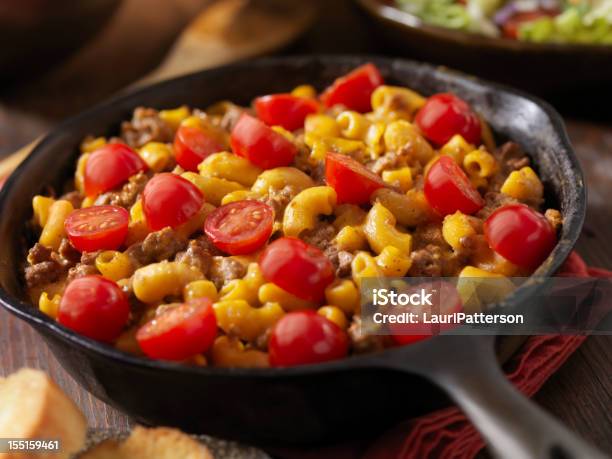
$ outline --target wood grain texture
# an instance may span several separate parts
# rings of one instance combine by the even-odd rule
[[[0,153],[12,151],[31,141],[60,119],[86,107],[149,72],[160,60],[197,5],[198,0],[126,0],[126,4],[106,31],[80,53],[40,81],[30,82],[0,93]],[[545,385],[534,399],[581,435],[612,455],[612,336],[596,336],[589,339]],[[589,189],[589,206],[586,226],[577,248],[589,264],[612,269],[612,204],[612,128],[587,121],[569,121],[568,126],[571,138],[584,169]],[[48,372],[80,406],[92,427],[126,429],[130,423],[127,418],[81,389],[60,366],[39,336],[27,325],[0,309],[0,376],[24,366],[40,368]],[[326,2],[325,11],[316,26],[286,53],[334,52],[355,53],[386,53],[385,46],[377,43],[375,37],[364,34],[363,19],[356,15],[348,0]]]

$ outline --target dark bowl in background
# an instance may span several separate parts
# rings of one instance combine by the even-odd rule
[[[459,69],[486,78],[520,87],[544,95],[556,95],[569,89],[582,91],[594,86],[607,89],[612,79],[612,46],[577,44],[534,43],[491,37],[429,25],[418,18],[395,7],[393,0],[354,0],[359,8],[365,13],[387,45],[397,54]]]
[[[121,120],[129,118],[133,108],[142,105],[160,108],[185,104],[202,107],[225,98],[247,105],[254,96],[275,92],[284,92],[299,84],[310,83],[321,89],[340,75],[367,61],[375,62],[389,83],[405,85],[427,94],[443,91],[455,92],[470,102],[489,122],[500,139],[513,139],[530,153],[548,191],[548,203],[561,209],[565,220],[558,245],[535,274],[542,276],[553,276],[570,253],[580,233],[584,217],[586,193],[581,171],[560,118],[548,105],[523,94],[450,71],[410,61],[378,58],[335,56],[320,56],[256,60],[205,71],[154,85],[102,104],[62,124],[42,141],[7,181],[0,194],[0,303],[12,313],[31,324],[42,335],[61,364],[84,388],[139,422],[177,426],[191,432],[204,433],[261,444],[312,444],[373,435],[398,421],[448,404],[448,398],[438,389],[420,377],[371,366],[373,356],[358,356],[330,363],[285,369],[254,370],[250,369],[198,368],[134,357],[79,335],[53,321],[24,300],[22,267],[27,244],[23,236],[26,222],[31,218],[31,198],[48,186],[60,187],[72,174],[80,140],[88,134],[114,135]],[[387,357],[402,350],[394,349],[382,352]]]
[[[22,78],[27,78],[33,73],[40,72],[81,47],[99,31],[112,15],[122,0],[92,0],[82,1],[60,0],[3,0],[0,4],[0,82],[7,82]]]

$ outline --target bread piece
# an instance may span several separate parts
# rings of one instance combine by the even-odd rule
[[[86,420],[78,408],[44,372],[36,370],[24,368],[6,378],[0,382],[0,438],[31,439],[47,440],[54,439],[60,440],[62,452],[54,454],[42,451],[38,453],[32,451],[0,453],[0,459],[35,459],[44,457],[62,459],[69,457],[83,447],[86,435]]]
[[[170,428],[154,428],[148,429],[137,426],[123,443],[118,444],[112,440],[104,442],[82,455],[80,459],[214,459],[206,447],[179,430]]]

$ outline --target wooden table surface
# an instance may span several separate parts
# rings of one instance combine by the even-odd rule
[[[48,130],[54,123],[130,83],[154,68],[195,9],[199,0],[126,0],[121,9],[100,35],[80,52],[42,78],[0,90],[0,155],[8,154]],[[534,399],[577,432],[606,452],[612,453],[612,336],[596,336],[590,338],[545,385]],[[612,125],[590,120],[569,118],[567,122],[569,133],[585,172],[589,190],[587,223],[576,250],[592,265],[612,269],[612,204]],[[59,365],[34,330],[0,309],[0,375],[8,374],[23,366],[40,368],[48,372],[82,408],[92,427],[128,428],[129,422],[126,417],[82,390]],[[345,0],[328,3],[317,25],[285,53],[324,52],[386,52],[373,36],[364,34],[361,20]],[[336,34],[341,27],[343,34]]]

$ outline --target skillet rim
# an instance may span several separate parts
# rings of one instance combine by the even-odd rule
[[[85,119],[116,104],[168,87],[179,86],[183,83],[206,76],[213,79],[215,75],[252,67],[274,67],[279,65],[317,63],[324,67],[331,64],[359,65],[368,62],[381,63],[391,70],[398,63],[403,66],[417,67],[455,82],[460,82],[468,86],[477,86],[508,94],[533,103],[544,112],[559,140],[563,155],[572,168],[578,200],[572,203],[573,209],[571,225],[562,227],[566,233],[564,238],[559,240],[552,252],[529,279],[529,284],[534,284],[555,274],[573,249],[580,235],[586,214],[586,189],[583,173],[561,117],[550,104],[523,91],[475,77],[462,72],[431,64],[403,58],[396,59],[374,55],[340,55],[316,54],[311,55],[268,57],[245,60],[215,68],[195,72],[128,91],[123,91],[60,123],[37,144],[29,155],[11,174],[0,191],[0,213],[6,204],[8,191],[36,157],[63,132],[78,124]],[[117,364],[134,366],[141,370],[151,370],[171,372],[178,371],[185,374],[218,377],[231,376],[269,378],[302,376],[333,371],[375,367],[380,355],[400,354],[408,348],[417,350],[435,340],[427,340],[402,348],[393,348],[371,353],[353,356],[329,362],[291,367],[276,367],[260,369],[244,368],[196,367],[174,362],[149,359],[128,354],[113,347],[78,334],[47,317],[31,304],[14,298],[0,286],[0,305],[16,316],[39,329],[43,328],[61,340]],[[503,303],[517,303],[529,295],[529,290],[522,288]]]

